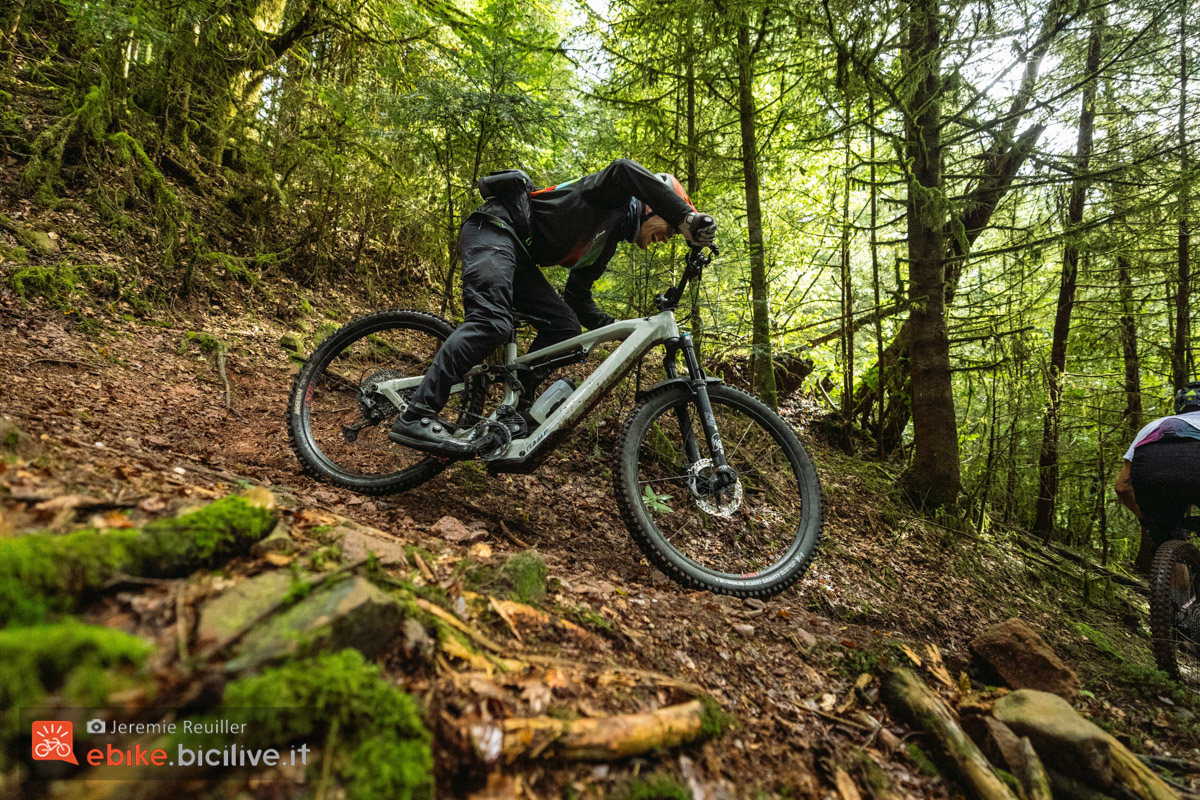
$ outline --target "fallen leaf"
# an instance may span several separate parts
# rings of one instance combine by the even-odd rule
[[[93,515],[91,522],[91,526],[98,529],[122,529],[135,527],[134,523],[123,512],[116,510],[111,510],[102,514]]]

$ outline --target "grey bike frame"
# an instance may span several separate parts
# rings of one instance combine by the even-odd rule
[[[531,461],[548,442],[556,442],[560,437],[555,434],[566,434],[631,371],[645,354],[655,347],[680,336],[673,309],[666,309],[653,316],[623,320],[518,357],[515,343],[508,343],[506,362],[510,365],[526,365],[581,349],[585,358],[597,345],[611,341],[623,342],[596,369],[545,421],[524,438],[513,440],[504,453],[489,460],[498,463]],[[407,407],[399,392],[416,388],[424,376],[380,381],[375,390],[388,398],[399,410]],[[504,404],[516,406],[517,393],[507,385]],[[451,393],[463,391],[464,384],[455,384]],[[465,438],[472,432],[468,428],[456,434]],[[484,367],[476,367],[467,376],[483,371]]]

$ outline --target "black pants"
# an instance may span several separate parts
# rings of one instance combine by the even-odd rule
[[[513,311],[531,320],[538,333],[529,351],[536,350],[581,334],[581,327],[576,315],[553,288],[510,233],[477,215],[472,215],[463,225],[459,235],[458,246],[462,262],[462,283],[465,319],[440,348],[412,400],[438,412],[446,405],[452,386],[461,381],[468,370],[483,361],[497,347],[507,342],[514,329]]]
[[[1155,547],[1168,540],[1181,537],[1177,529],[1192,504],[1200,505],[1200,439],[1168,437],[1137,448],[1134,452],[1130,475],[1135,498],[1150,531]]]

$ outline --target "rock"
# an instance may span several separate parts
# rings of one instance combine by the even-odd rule
[[[733,630],[741,636],[748,639],[754,635],[755,629],[753,625],[742,623],[732,624]]]
[[[52,237],[47,233],[43,231],[32,230],[28,232],[28,240],[33,247],[42,255],[46,256],[51,255],[57,252],[59,248],[58,244],[55,240],[56,237]]]
[[[296,547],[295,540],[291,537],[286,523],[280,520],[270,534],[264,539],[254,544],[251,549],[252,555],[262,557],[269,553],[278,553],[289,554],[295,551]]]
[[[403,544],[385,532],[341,517],[330,534],[331,540],[340,541],[343,563],[354,563],[366,557],[369,553],[373,553],[382,565],[406,564],[407,561]]]
[[[290,334],[286,334],[280,337],[280,344],[284,350],[291,354],[298,356],[302,356],[302,347],[301,343],[297,337]]]
[[[0,457],[9,454],[13,454],[24,460],[31,460],[37,457],[41,451],[36,439],[19,428],[9,419],[0,417]]]
[[[1076,712],[1063,698],[1051,693],[1026,689],[1014,692],[998,700],[994,707],[994,716],[1018,736],[1027,736],[1047,768],[1080,779],[1089,784],[1103,788],[1112,786],[1114,778],[1111,756],[1113,748],[1125,749],[1111,736]]]
[[[370,659],[382,652],[402,630],[404,612],[398,603],[364,578],[354,576],[321,585],[306,598],[257,625],[236,646],[227,667],[237,670],[255,668],[299,652],[312,653],[354,648]]]
[[[405,618],[402,628],[402,636],[405,652],[409,657],[427,661],[431,660],[436,649],[435,642],[429,635],[425,628],[418,620],[411,618]]]
[[[1005,724],[990,716],[968,715],[962,717],[961,723],[964,730],[990,762],[1005,769],[1009,772],[1015,774],[1022,763],[1020,738]]]
[[[486,530],[471,530],[458,519],[452,516],[444,516],[431,526],[430,531],[452,542],[459,542],[470,541],[486,535]]]
[[[970,648],[978,660],[993,671],[1007,685],[1016,689],[1031,689],[1050,692],[1071,700],[1078,694],[1080,683],[1077,674],[1063,663],[1041,637],[1019,618],[1011,618],[987,629],[970,643]]]
[[[811,632],[801,627],[794,628],[795,639],[802,652],[807,654],[817,645],[818,641],[815,635]]]
[[[205,646],[224,642],[240,630],[266,608],[280,601],[292,587],[294,580],[289,571],[277,570],[263,573],[240,582],[222,592],[204,604],[200,612],[196,630],[198,643]]]

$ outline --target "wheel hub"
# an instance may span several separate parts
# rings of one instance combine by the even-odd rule
[[[708,514],[719,517],[729,517],[742,505],[743,489],[740,479],[736,479],[732,485],[720,490],[715,489],[718,480],[710,457],[694,462],[689,469],[688,486],[698,507]]]
[[[382,370],[373,374],[360,384],[358,395],[358,405],[364,418],[378,422],[398,415],[403,412],[406,408],[398,408],[385,396],[376,390],[376,386],[382,382],[407,377],[403,372],[392,370]]]

